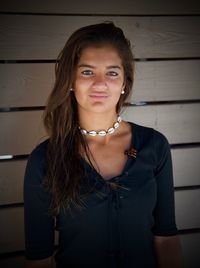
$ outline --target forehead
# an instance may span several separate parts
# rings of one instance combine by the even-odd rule
[[[101,62],[108,63],[116,63],[120,65],[122,65],[122,60],[117,50],[117,49],[110,45],[106,45],[98,47],[94,46],[90,46],[83,49],[80,56],[79,61],[79,63],[85,63],[96,62],[103,63]]]

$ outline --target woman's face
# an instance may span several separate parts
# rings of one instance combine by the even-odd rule
[[[74,84],[74,91],[75,97],[77,101],[79,113],[83,112],[100,113],[106,113],[110,111],[116,112],[116,106],[120,98],[121,92],[124,87],[124,70],[121,59],[118,54],[117,50],[110,45],[106,45],[101,47],[88,47],[84,49],[81,54],[80,59],[77,66]]]

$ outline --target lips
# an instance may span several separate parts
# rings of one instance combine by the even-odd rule
[[[99,99],[104,99],[108,97],[108,95],[104,93],[91,93],[89,96],[89,97]]]

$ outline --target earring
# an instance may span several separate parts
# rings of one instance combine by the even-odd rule
[[[125,95],[125,92],[123,88],[121,91],[122,96],[124,93]]]
[[[70,91],[73,91],[73,88],[70,88]]]

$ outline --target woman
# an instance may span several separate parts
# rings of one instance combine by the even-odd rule
[[[174,200],[171,155],[169,144],[165,136],[154,129],[123,121],[119,115],[121,109],[131,92],[133,81],[133,58],[129,42],[125,37],[121,29],[117,27],[112,23],[102,23],[81,28],[72,34],[59,56],[56,66],[56,79],[54,87],[48,101],[44,115],[44,124],[49,134],[49,138],[37,146],[30,155],[26,170],[24,188],[26,257],[30,260],[27,267],[53,267],[52,256],[54,256],[57,268],[102,267],[142,268],[147,267],[181,267],[180,247],[174,215]],[[59,234],[58,248],[54,252],[54,232],[55,228]]]

